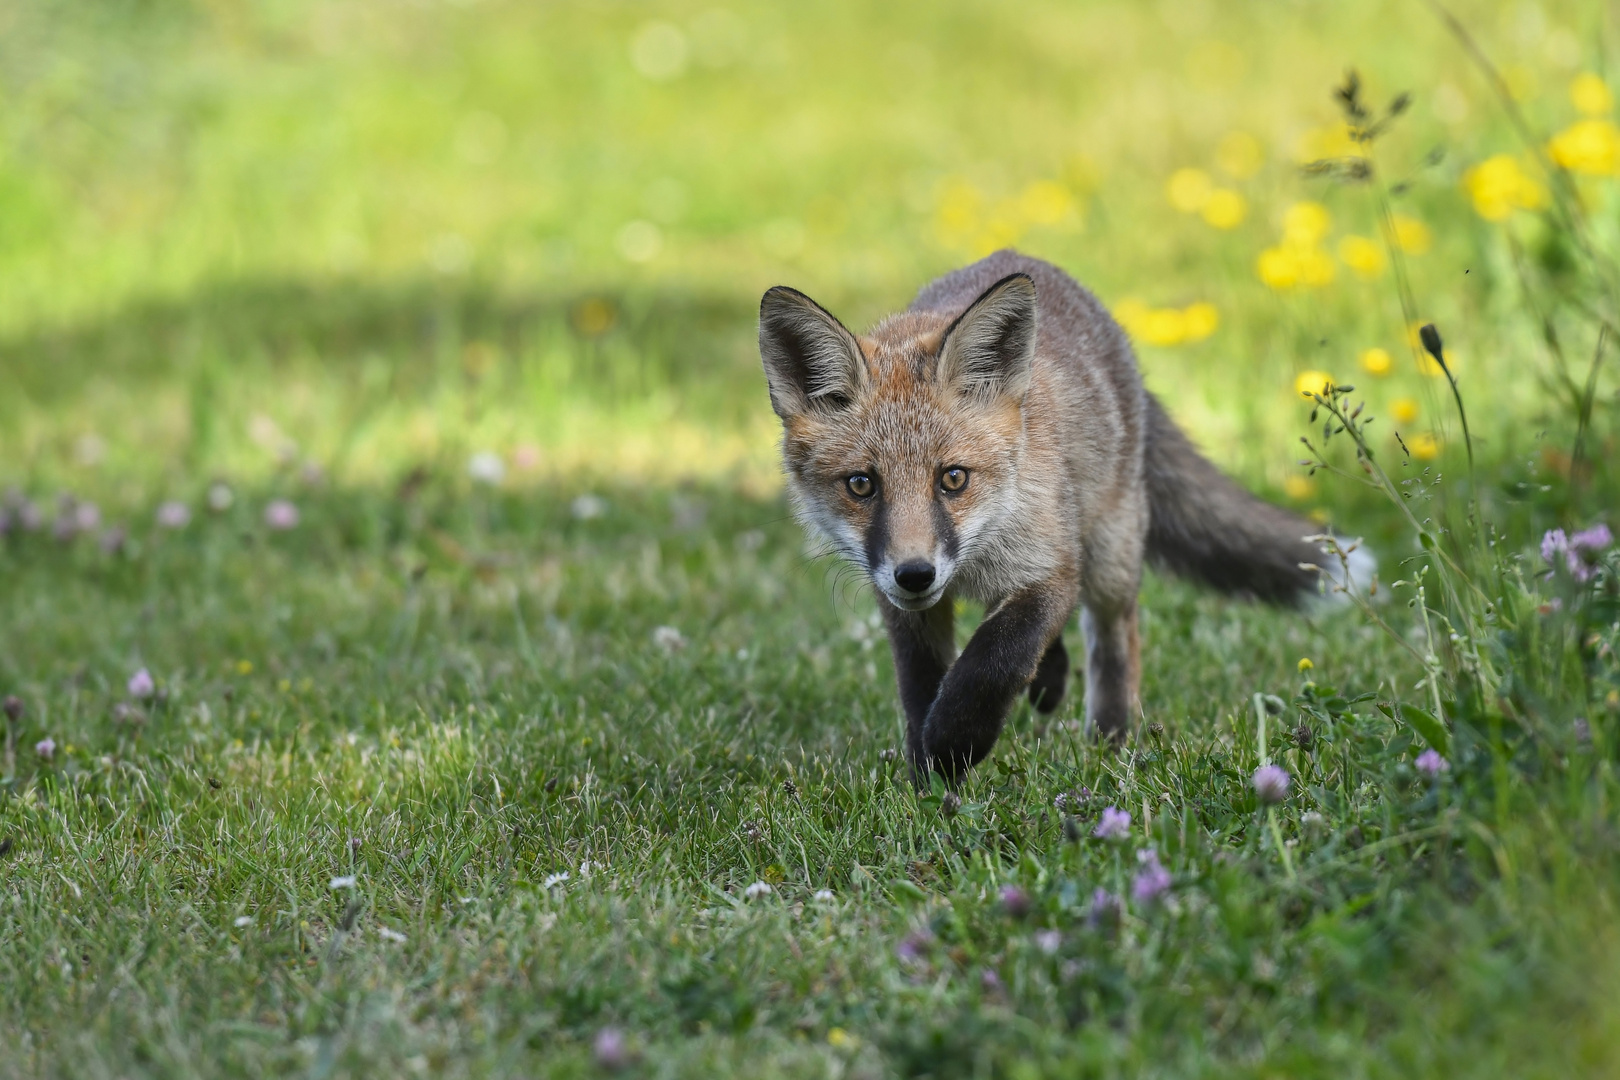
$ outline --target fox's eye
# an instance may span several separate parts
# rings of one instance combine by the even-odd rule
[[[969,475],[967,470],[961,467],[950,467],[943,472],[940,482],[944,491],[951,493],[957,493],[964,489],[967,484]]]
[[[846,484],[851,494],[857,498],[864,499],[871,497],[875,490],[875,484],[872,478],[865,474],[853,474],[846,479]]]

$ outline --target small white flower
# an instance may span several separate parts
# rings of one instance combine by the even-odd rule
[[[394,943],[403,943],[407,941],[407,936],[402,933],[385,926],[379,926],[378,931],[378,935],[385,940]]]
[[[582,494],[574,499],[571,504],[571,512],[573,517],[578,520],[589,520],[601,517],[606,511],[607,505],[604,499],[592,494]]]
[[[234,926],[238,928],[245,928],[253,925],[255,920],[253,916],[249,915],[240,915],[234,921]]]
[[[667,652],[677,651],[686,648],[687,641],[677,628],[665,625],[654,629],[652,636],[653,643]]]
[[[346,876],[339,876],[333,877],[330,881],[329,886],[332,890],[347,889],[352,889],[356,887],[357,879],[353,874]]]
[[[506,469],[504,461],[497,453],[490,451],[481,451],[472,455],[468,463],[468,476],[476,482],[493,486],[501,483],[504,478]]]
[[[234,493],[230,486],[222,482],[217,482],[210,486],[207,492],[206,500],[210,510],[219,513],[228,509],[234,503]]]
[[[822,889],[815,892],[812,899],[817,902],[828,903],[835,901],[836,897],[833,891],[828,889]]]
[[[570,876],[569,872],[565,871],[554,873],[545,878],[542,884],[542,888],[548,890],[564,883],[569,880]]]
[[[157,509],[155,517],[156,523],[163,528],[176,530],[184,528],[189,522],[191,518],[191,513],[188,507],[182,502],[172,500],[162,503]]]
[[[1052,929],[1037,932],[1034,936],[1034,941],[1038,949],[1046,955],[1052,955],[1058,951],[1062,943],[1062,936],[1059,930]]]
[[[771,885],[763,881],[757,881],[749,885],[745,890],[745,896],[749,899],[756,899],[760,897],[772,894],[774,890]]]

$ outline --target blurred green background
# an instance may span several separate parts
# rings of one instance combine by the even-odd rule
[[[1321,495],[1293,464],[1303,414],[1294,384],[1319,372],[1357,384],[1429,454],[1458,445],[1442,415],[1442,383],[1420,370],[1368,188],[1302,176],[1301,163],[1352,151],[1330,90],[1355,63],[1375,105],[1411,90],[1415,104],[1377,146],[1420,316],[1444,327],[1485,448],[1501,459],[1533,447],[1547,360],[1520,306],[1514,259],[1557,270],[1559,253],[1537,224],[1535,187],[1482,190],[1474,166],[1502,153],[1532,169],[1485,82],[1425,5],[1399,2],[909,3],[734,4],[164,0],[87,4],[37,0],[0,10],[0,485],[94,496],[112,519],[172,497],[196,501],[211,479],[274,486],[391,482],[419,466],[464,477],[473,454],[499,454],[504,485],[722,481],[756,494],[775,488],[774,430],[753,345],[756,298],[772,283],[793,283],[858,325],[904,304],[929,277],[1007,243],[1057,262],[1095,290],[1134,331],[1147,379],[1215,458],[1264,488],[1313,509]],[[1608,112],[1578,78],[1602,73],[1606,4],[1458,2],[1456,11],[1500,64],[1529,118],[1549,133]],[[1601,229],[1614,232],[1613,181],[1581,174]]]

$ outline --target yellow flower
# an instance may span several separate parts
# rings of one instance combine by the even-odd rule
[[[1297,393],[1303,396],[1318,395],[1325,395],[1328,388],[1335,384],[1331,375],[1321,371],[1312,369],[1304,371],[1297,376],[1294,384]]]
[[[1419,413],[1419,406],[1415,399],[1404,397],[1391,402],[1391,412],[1397,422],[1404,423],[1410,423],[1416,419]]]
[[[1207,302],[1197,302],[1186,307],[1183,311],[1186,339],[1190,342],[1203,340],[1211,336],[1219,327],[1219,313],[1214,304]]]
[[[1183,309],[1169,308],[1152,308],[1137,298],[1128,298],[1118,303],[1113,312],[1115,319],[1136,340],[1146,344],[1165,347],[1202,340],[1212,335],[1219,326],[1219,312],[1213,304],[1206,302],[1197,302]]]
[[[843,1047],[849,1044],[851,1041],[849,1034],[843,1029],[839,1027],[832,1027],[827,1034],[827,1042],[834,1047]]]
[[[249,675],[254,671],[254,666],[252,662],[246,659],[240,659],[236,665],[236,670],[238,674],[244,676]]]
[[[1307,498],[1315,492],[1316,484],[1311,478],[1297,474],[1291,474],[1284,479],[1283,486],[1285,494],[1291,499],[1300,500]]]
[[[1317,287],[1331,283],[1336,273],[1332,259],[1317,247],[1306,245],[1285,245],[1263,250],[1257,260],[1257,273],[1263,283],[1274,289],[1285,290],[1296,286]]]
[[[1611,111],[1614,103],[1612,93],[1602,78],[1594,73],[1583,73],[1572,81],[1569,92],[1571,100],[1577,110],[1588,116],[1601,116]]]
[[[1187,339],[1187,320],[1185,315],[1180,309],[1152,309],[1146,313],[1140,324],[1139,338],[1149,344],[1160,346],[1169,346],[1179,344]]]
[[[1292,288],[1299,283],[1299,272],[1297,262],[1292,251],[1283,247],[1274,247],[1263,250],[1257,258],[1256,271],[1261,281],[1269,287],[1279,291]]]
[[[1116,321],[1132,336],[1139,336],[1140,328],[1150,310],[1147,304],[1139,299],[1132,297],[1120,301],[1114,308],[1112,313]]]
[[[1294,253],[1297,266],[1300,284],[1307,287],[1320,287],[1331,283],[1336,275],[1335,265],[1330,257],[1321,249],[1314,247],[1299,249]]]
[[[970,229],[976,224],[979,208],[983,201],[983,196],[975,186],[963,180],[950,180],[942,187],[937,208],[938,219],[941,225],[957,230],[965,231]]]
[[[1331,215],[1322,204],[1312,201],[1301,201],[1293,204],[1286,210],[1284,220],[1284,242],[1296,246],[1312,245],[1321,241],[1331,229]]]
[[[1297,664],[1297,670],[1302,673],[1313,669],[1315,665],[1311,659],[1307,657],[1301,657]]]
[[[1620,173],[1620,129],[1612,121],[1601,119],[1590,119],[1578,122],[1553,137],[1548,144],[1549,154],[1559,166],[1574,172],[1602,175]]]
[[[1385,269],[1386,259],[1383,249],[1373,240],[1359,235],[1349,235],[1342,239],[1338,247],[1338,257],[1360,277],[1370,279],[1380,276]]]
[[[1363,370],[1372,375],[1379,377],[1387,376],[1391,372],[1393,364],[1392,358],[1388,351],[1380,347],[1373,347],[1363,351],[1360,357],[1360,365]]]
[[[1200,169],[1187,167],[1179,169],[1171,175],[1166,186],[1166,194],[1172,206],[1182,213],[1195,213],[1200,211],[1209,200],[1213,187],[1209,174]]]
[[[1263,164],[1264,152],[1259,140],[1246,132],[1234,131],[1223,137],[1216,150],[1216,162],[1223,171],[1237,179],[1247,179],[1256,174]]]
[[[1419,255],[1426,253],[1432,245],[1432,233],[1426,224],[1419,220],[1405,215],[1395,214],[1392,219],[1392,224],[1396,243],[1405,253]]]
[[[1435,436],[1429,433],[1420,433],[1407,440],[1408,447],[1415,458],[1426,461],[1435,459],[1440,454],[1441,444]]]
[[[1243,221],[1247,213],[1247,202],[1241,194],[1230,189],[1218,188],[1210,192],[1201,209],[1202,216],[1207,223],[1216,228],[1226,230],[1234,228]]]
[[[1019,207],[1025,220],[1038,225],[1052,225],[1062,220],[1075,209],[1075,201],[1067,189],[1054,181],[1036,181],[1027,186],[1020,197]]]
[[[1361,149],[1351,136],[1347,126],[1341,123],[1307,131],[1297,147],[1297,161],[1304,163],[1329,158],[1361,156]]]
[[[1504,221],[1517,209],[1536,209],[1545,202],[1545,193],[1537,182],[1524,174],[1515,158],[1506,154],[1499,154],[1485,160],[1465,173],[1464,182],[1479,215],[1491,221]]]

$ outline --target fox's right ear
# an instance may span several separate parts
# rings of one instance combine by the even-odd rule
[[[856,339],[838,320],[803,293],[779,285],[764,293],[760,315],[759,346],[774,411],[784,419],[814,410],[823,411],[844,408],[853,402],[864,377],[864,363]]]

